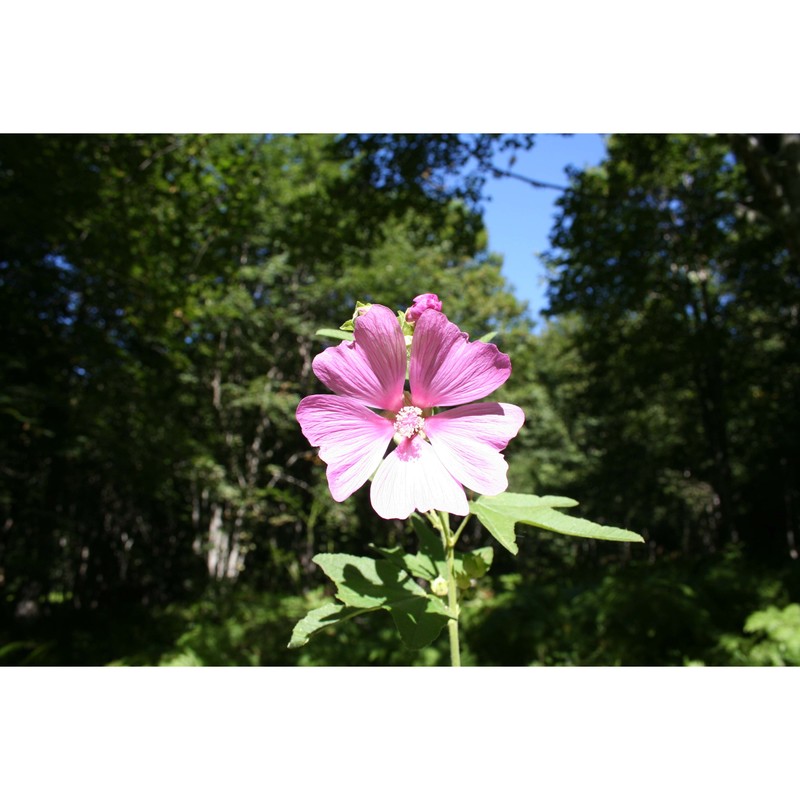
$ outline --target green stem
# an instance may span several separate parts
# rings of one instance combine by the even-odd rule
[[[446,555],[447,557],[448,577],[448,591],[449,609],[453,614],[458,615],[459,611],[457,599],[457,588],[455,579],[454,564],[454,548],[448,547]],[[457,667],[461,667],[458,619],[456,618],[448,620],[448,627],[450,643],[451,659],[452,666]]]
[[[462,532],[471,516],[471,514],[467,514],[469,515],[465,516],[452,538],[453,544],[455,546]]]
[[[452,534],[449,523],[449,515],[442,513],[440,517],[442,522],[442,538],[445,549],[445,556],[447,571],[448,599],[449,609],[454,618],[448,619],[448,625],[451,659],[451,665],[455,667],[461,667],[458,616],[459,612],[458,599],[458,591],[455,574],[455,546],[457,535]]]

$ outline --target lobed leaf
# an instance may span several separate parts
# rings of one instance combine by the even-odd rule
[[[412,597],[399,602],[394,602],[387,607],[403,640],[408,647],[419,649],[428,645],[436,639],[447,622],[452,617],[446,605],[439,598],[432,595],[426,595],[422,597]]]
[[[368,613],[368,610],[349,608],[336,603],[330,603],[311,611],[295,625],[288,648],[292,649],[301,647],[309,641],[310,637],[327,627],[337,622],[351,618],[363,613]]]
[[[504,493],[493,497],[482,497],[470,503],[471,510],[494,537],[513,554],[518,554],[515,531],[515,525],[520,522],[566,535],[623,542],[643,542],[642,536],[624,529],[602,525],[583,519],[561,513],[555,508],[577,506],[577,501],[565,497]]]
[[[320,566],[328,577],[336,584],[337,590],[336,597],[346,605],[361,608],[378,608],[390,602],[406,599],[409,595],[425,596],[425,592],[408,574],[404,569],[394,562],[344,554],[322,554],[314,557],[313,562]]]
[[[401,546],[390,548],[383,548],[372,545],[374,549],[392,563],[405,570],[415,577],[430,581],[436,578],[440,573],[434,561],[426,553],[410,554],[406,553]]]
[[[320,554],[313,559],[337,586],[336,596],[350,609],[365,611],[382,608],[389,611],[402,638],[409,647],[420,648],[433,641],[452,615],[445,604],[439,598],[429,594],[411,577],[398,558],[402,554],[390,549],[391,560],[380,560],[343,554]],[[323,615],[320,621],[324,621],[328,618]],[[316,623],[312,618],[308,625]],[[338,617],[330,622],[340,621]]]

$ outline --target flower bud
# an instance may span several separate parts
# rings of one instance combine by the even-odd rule
[[[448,595],[448,585],[446,579],[439,575],[431,583],[431,591],[436,595],[441,597]]]
[[[428,309],[432,309],[438,311],[442,311],[442,304],[437,295],[432,293],[424,293],[414,298],[412,305],[406,312],[405,319],[409,322],[416,322],[423,312]]]

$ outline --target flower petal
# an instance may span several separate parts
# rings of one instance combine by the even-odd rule
[[[500,352],[495,345],[478,341],[468,342],[466,333],[462,332],[441,313],[433,310],[425,310],[421,315],[414,330],[410,367],[410,381],[413,403],[420,407],[448,406],[466,403],[485,397],[505,382],[511,373],[511,363],[508,356]]]
[[[372,305],[365,313],[356,318],[353,343],[348,341],[334,347],[330,347],[316,356],[313,362],[313,369],[317,377],[330,389],[340,395],[357,399],[369,406],[396,411],[403,405],[403,392],[406,370],[406,345],[398,319],[390,309],[380,305]]]
[[[502,403],[487,402],[468,405],[446,411],[425,419],[424,428],[434,451],[443,465],[460,483],[481,494],[496,495],[506,490],[508,485],[507,476],[508,465],[500,452],[517,433],[524,421],[524,413],[518,406]]]
[[[313,395],[303,399],[297,409],[296,416],[304,434],[312,446],[320,446],[319,457],[328,464],[326,473],[332,497],[340,503],[363,485],[379,466],[394,432],[392,423],[354,400],[330,395]]]
[[[435,509],[463,516],[469,513],[468,501],[462,487],[446,470],[435,454],[430,444],[419,436],[408,439],[403,439],[398,447],[385,458],[374,478],[371,487],[371,502],[376,512],[385,519],[405,519],[416,510],[422,512]]]

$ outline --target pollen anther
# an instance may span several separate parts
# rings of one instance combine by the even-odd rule
[[[415,406],[405,406],[397,413],[394,425],[395,431],[401,436],[410,438],[422,430],[424,423],[421,409]]]

